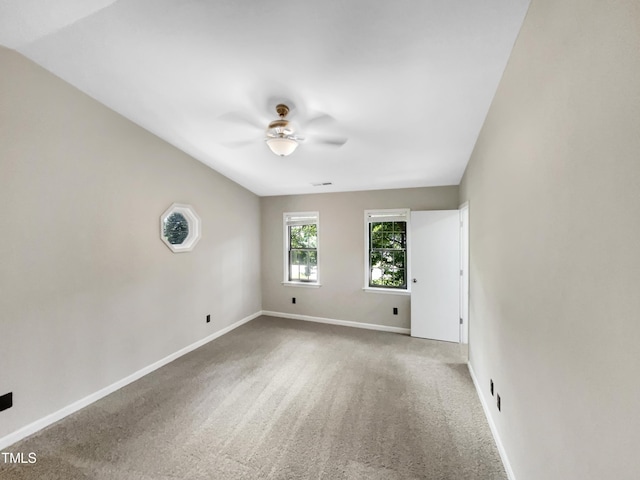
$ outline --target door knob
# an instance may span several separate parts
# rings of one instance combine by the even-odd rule
[[[417,283],[417,279],[415,278],[413,278],[412,282],[415,283]]]

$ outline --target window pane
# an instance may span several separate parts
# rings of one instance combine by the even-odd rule
[[[289,258],[289,280],[304,281],[317,281],[318,276],[317,259],[317,250],[291,250]]]
[[[381,248],[386,249],[392,248],[392,243],[393,233],[391,232],[386,232],[386,230],[384,234],[383,232],[383,240]]]
[[[370,247],[373,249],[406,249],[406,222],[372,222],[370,229]]]
[[[376,266],[372,267],[372,284],[378,286],[400,288],[405,286],[405,280],[404,269],[400,268],[395,265],[386,263],[383,263]]]
[[[289,244],[291,249],[302,248],[317,248],[317,225],[314,224],[310,225],[305,225],[289,226]]]
[[[384,248],[383,245],[383,234],[381,230],[372,228],[371,233],[371,244],[372,248]]]
[[[186,218],[180,212],[174,212],[164,220],[164,235],[170,244],[175,245],[179,245],[183,243],[189,234],[189,224]]]
[[[289,228],[290,244],[290,248],[303,248],[302,242],[301,233],[302,226],[290,226]]]
[[[402,235],[398,233],[391,233],[389,237],[389,248],[397,249],[402,248]]]
[[[297,264],[297,256],[298,252],[296,251],[290,251],[289,264],[289,280],[299,280],[299,268]]]
[[[304,228],[305,233],[307,242],[307,248],[317,248],[317,227],[316,223],[311,225],[305,225]]]
[[[317,266],[311,266],[313,267],[309,267],[307,280],[310,281],[314,282],[317,281],[318,277],[317,276]]]

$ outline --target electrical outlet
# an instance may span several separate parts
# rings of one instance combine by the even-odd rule
[[[210,323],[211,319],[211,315],[209,314],[207,314],[206,319],[206,323]]]
[[[500,412],[501,410],[501,399],[499,393],[497,396],[497,407]]]
[[[11,392],[7,393],[7,394],[0,396],[0,411],[2,411],[11,408],[13,405],[13,397],[12,399],[13,393]]]
[[[490,381],[490,391],[492,396],[494,396],[494,384],[492,378]]]
[[[396,307],[393,308],[393,313],[394,315],[398,315],[398,308]]]
[[[292,304],[296,304],[296,298],[294,297],[292,297]]]

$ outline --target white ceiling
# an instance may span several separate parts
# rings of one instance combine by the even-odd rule
[[[0,0],[0,43],[18,51],[91,96],[259,195],[293,194],[459,184],[461,178],[527,10],[529,0],[399,0],[395,1],[337,0],[282,2],[223,0]],[[307,138],[290,157],[273,156],[262,140],[267,123],[276,117],[274,107],[280,100],[289,104],[300,133]],[[339,148],[318,144],[314,140],[335,136],[348,136],[348,142]],[[336,121],[309,121],[325,112]],[[313,187],[318,182],[333,182],[333,186]],[[249,140],[239,147],[234,142]]]

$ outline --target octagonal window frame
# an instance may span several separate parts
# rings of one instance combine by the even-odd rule
[[[186,204],[174,203],[160,216],[160,238],[172,252],[177,253],[188,252],[192,250],[201,238],[201,220],[191,205]],[[189,232],[187,236],[181,244],[172,244],[165,235],[165,223],[168,218],[175,213],[181,214],[187,221]]]

